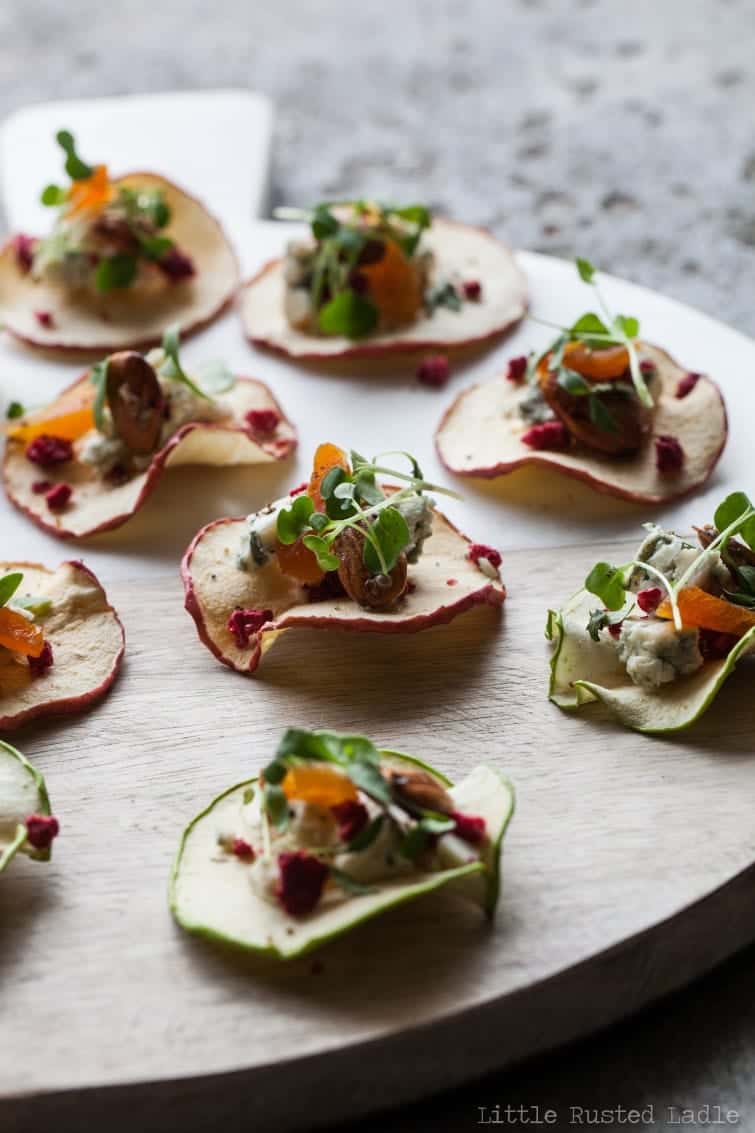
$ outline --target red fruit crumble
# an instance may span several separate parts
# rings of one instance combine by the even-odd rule
[[[507,380],[515,384],[520,384],[524,382],[527,372],[528,360],[526,355],[522,355],[513,358],[509,360],[506,376]]]
[[[65,483],[58,483],[49,489],[45,494],[45,501],[49,510],[56,513],[64,510],[67,506],[72,496],[73,491],[70,485]]]
[[[158,267],[171,282],[178,282],[192,277],[197,273],[194,264],[190,257],[173,246],[165,252],[157,262]]]
[[[52,328],[54,325],[54,319],[52,313],[46,310],[35,310],[33,313],[39,325],[45,328]]]
[[[689,372],[678,383],[675,395],[677,399],[683,399],[689,395],[696,386],[701,377],[701,373]]]
[[[251,430],[255,434],[266,436],[272,434],[277,427],[280,421],[280,416],[275,410],[269,409],[258,409],[249,411],[244,417]]]
[[[416,378],[420,383],[433,388],[442,388],[450,378],[450,371],[448,358],[444,355],[427,355],[420,363],[416,371]]]
[[[678,439],[671,435],[662,435],[655,438],[656,458],[656,467],[661,476],[673,477],[681,471],[684,463],[684,451]]]
[[[455,822],[455,833],[465,841],[473,845],[479,845],[485,840],[486,832],[486,824],[484,818],[465,814],[454,811],[448,816]]]
[[[249,609],[236,608],[231,614],[226,625],[233,636],[239,649],[248,648],[250,637],[257,633],[264,624],[273,619],[273,610]]]
[[[468,280],[463,283],[463,290],[464,296],[468,301],[479,302],[482,296],[482,284],[477,280]]]
[[[663,597],[663,591],[658,587],[650,587],[642,590],[637,593],[637,603],[640,609],[645,613],[650,614],[654,613],[660,604]]]
[[[644,377],[651,377],[656,374],[657,369],[656,365],[652,360],[647,359],[640,361],[640,371]]]
[[[28,444],[25,451],[26,458],[31,462],[43,467],[50,467],[68,462],[73,458],[73,448],[70,440],[48,434],[41,434]]]
[[[706,629],[699,629],[699,646],[700,652],[705,660],[716,660],[726,658],[739,639],[734,635],[719,632]]]
[[[24,234],[20,233],[13,237],[11,243],[15,256],[17,266],[25,275],[31,270],[33,263],[34,248],[36,242],[34,238]]]
[[[27,840],[34,849],[44,850],[49,848],[53,840],[59,834],[59,822],[54,816],[33,814],[26,819],[25,823],[27,834]]]
[[[31,489],[34,494],[43,495],[53,486],[50,480],[40,480],[32,482]]]
[[[550,421],[533,425],[521,437],[522,442],[532,448],[539,450],[561,451],[569,447],[570,435],[564,424],[560,421]]]
[[[287,913],[292,916],[303,916],[311,912],[319,902],[329,871],[327,866],[316,857],[304,851],[282,852],[278,857],[280,877],[276,890],[276,896]]]
[[[502,561],[502,557],[499,551],[487,545],[475,543],[470,546],[467,557],[471,562],[478,566],[480,559],[485,559],[496,569],[500,568]]]
[[[340,840],[347,843],[357,836],[367,824],[369,816],[366,806],[357,800],[346,800],[330,808],[336,820]]]
[[[231,852],[240,859],[246,861],[253,861],[256,855],[252,846],[244,839],[240,837],[234,837],[231,846]]]
[[[33,677],[41,677],[54,663],[53,651],[49,641],[45,641],[41,652],[38,657],[28,656],[28,667]]]
[[[299,495],[307,491],[308,487],[308,482],[304,481],[288,493],[292,497]]]
[[[620,638],[623,624],[623,621],[611,624],[610,622],[607,627],[606,627],[609,633],[613,638],[617,640]]]

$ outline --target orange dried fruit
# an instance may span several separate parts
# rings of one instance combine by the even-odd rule
[[[320,494],[320,486],[327,473],[337,467],[342,468],[347,474],[351,475],[351,468],[346,454],[341,448],[329,442],[318,445],[314,456],[312,472],[307,491],[314,504],[316,511],[325,511],[324,502]]]
[[[84,435],[94,427],[93,405],[95,392],[94,385],[88,384],[69,392],[44,409],[25,417],[22,422],[9,427],[6,432],[10,438],[27,444],[40,435],[49,434],[72,441]]]
[[[624,346],[615,346],[594,350],[579,342],[571,342],[564,348],[564,362],[568,367],[586,378],[598,381],[608,381],[621,377],[626,371],[629,365],[629,354]]]
[[[417,267],[405,254],[396,241],[387,237],[384,242],[384,254],[374,262],[360,264],[358,270],[360,275],[365,277],[369,296],[379,310],[382,323],[392,326],[414,321],[424,302],[421,280]]]
[[[317,585],[324,577],[324,573],[318,565],[317,560],[312,551],[305,547],[300,537],[292,544],[284,544],[276,539],[276,555],[279,568],[287,576],[305,585]]]
[[[695,586],[690,586],[681,590],[676,598],[684,627],[692,628],[696,627],[741,637],[755,626],[755,611],[749,610],[717,597]],[[673,615],[669,601],[665,599],[659,606],[656,612],[659,617],[671,619]]]
[[[94,167],[93,173],[90,177],[73,182],[69,191],[67,215],[71,217],[83,211],[102,209],[113,196],[114,190],[108,176],[107,167],[101,164]]]
[[[21,614],[7,607],[0,607],[0,645],[14,652],[36,658],[41,655],[45,642],[43,630]]]
[[[290,768],[281,784],[287,799],[297,799],[325,807],[331,807],[347,801],[357,801],[358,795],[356,787],[343,773],[327,765],[316,766],[308,765],[301,765]]]

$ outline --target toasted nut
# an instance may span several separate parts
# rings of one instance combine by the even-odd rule
[[[652,419],[650,410],[643,406],[633,393],[602,391],[598,395],[605,409],[609,413],[615,424],[615,430],[600,429],[590,418],[590,399],[585,396],[572,396],[559,383],[557,374],[549,369],[550,356],[545,356],[538,364],[538,380],[544,399],[573,436],[587,447],[613,455],[618,455],[636,452],[646,440],[650,433]],[[587,374],[582,374],[589,383],[599,381]]]
[[[134,454],[147,454],[153,452],[159,441],[163,420],[164,399],[157,376],[153,368],[142,355],[134,351],[124,351],[111,355],[108,360],[106,389],[107,400],[112,416],[115,432]]]
[[[395,801],[400,805],[410,810],[430,810],[449,815],[454,809],[453,801],[442,784],[427,772],[420,768],[400,767],[389,765],[382,765],[381,770],[388,783]]]
[[[365,538],[363,533],[350,526],[340,533],[334,543],[334,550],[340,561],[338,576],[345,591],[355,601],[368,609],[383,610],[391,608],[405,592],[407,585],[407,558],[402,552],[389,575],[380,574],[376,575],[371,574],[364,563],[363,556]]]

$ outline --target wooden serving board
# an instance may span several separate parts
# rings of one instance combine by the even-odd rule
[[[749,666],[741,666],[701,724],[674,739],[653,739],[622,730],[598,706],[571,717],[546,700],[548,650],[542,632],[548,605],[573,591],[598,556],[623,561],[627,547],[611,545],[506,553],[503,572],[512,594],[501,614],[488,608],[462,616],[451,625],[408,637],[291,631],[266,658],[256,680],[222,668],[197,641],[176,573],[116,581],[109,591],[125,622],[129,648],[124,672],[108,699],[87,718],[29,729],[15,737],[46,775],[62,831],[49,866],[17,860],[0,885],[0,1023],[5,1043],[0,1068],[0,1107],[13,1128],[37,1128],[54,1114],[57,1129],[92,1129],[97,1119],[128,1129],[186,1128],[305,1129],[456,1083],[609,1023],[704,971],[755,937],[755,727]],[[442,894],[396,910],[315,954],[284,965],[261,963],[186,936],[172,923],[165,898],[170,866],[184,824],[221,789],[253,773],[267,760],[283,727],[290,724],[358,731],[432,761],[455,779],[483,760],[507,770],[517,788],[518,808],[505,842],[502,905],[492,928],[475,911]]]

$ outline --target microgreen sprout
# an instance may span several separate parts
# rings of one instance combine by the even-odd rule
[[[15,594],[23,579],[23,574],[20,572],[12,572],[0,577],[0,607],[5,606]]]
[[[594,312],[587,312],[569,327],[530,316],[536,322],[561,332],[552,344],[536,358],[536,363],[550,353],[549,368],[558,375],[559,384],[573,396],[588,396],[590,415],[594,424],[605,431],[615,431],[616,425],[598,396],[602,392],[634,392],[643,406],[651,409],[654,403],[641,370],[636,345],[640,327],[636,318],[611,312],[596,281],[597,269],[586,259],[578,257],[576,263],[580,279],[594,289],[603,317]],[[566,344],[575,341],[592,350],[597,350],[618,346],[625,348],[628,357],[631,383],[590,383],[563,364]]]
[[[410,463],[410,473],[383,466],[376,457],[372,462],[352,450],[351,457],[353,471],[349,473],[341,468],[332,468],[322,480],[320,491],[325,511],[316,511],[312,499],[307,495],[296,496],[289,508],[282,508],[277,515],[277,535],[282,544],[291,545],[300,538],[306,547],[315,554],[320,569],[326,572],[336,570],[341,563],[332,549],[336,539],[348,527],[356,528],[364,537],[363,561],[370,573],[388,575],[393,569],[400,555],[410,542],[410,531],[398,505],[414,496],[430,491],[456,496],[453,492],[425,480],[417,462],[410,454],[402,453]],[[376,472],[407,482],[407,486],[386,495],[376,482]]]

